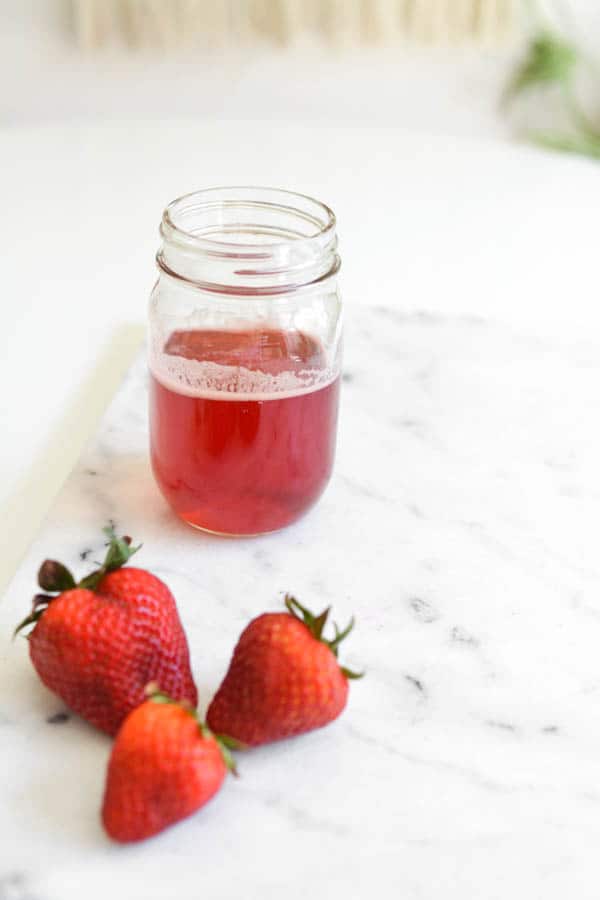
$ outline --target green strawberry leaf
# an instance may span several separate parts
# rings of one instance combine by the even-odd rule
[[[222,744],[230,750],[243,751],[248,749],[247,745],[240,741],[230,736],[225,734],[220,733],[215,735],[221,744]]]
[[[78,583],[78,587],[95,591],[102,578],[109,572],[114,571],[127,564],[130,558],[140,549],[142,545],[132,546],[132,540],[129,536],[117,537],[113,523],[102,530],[108,539],[108,548],[105,559],[99,569],[89,574]]]
[[[35,604],[30,614],[23,620],[19,624],[15,629],[13,633],[13,639],[24,629],[30,625],[35,624],[41,617],[46,607],[36,607]],[[29,633],[25,637],[29,638]]]
[[[304,624],[315,638],[330,648],[337,659],[340,644],[351,632],[355,623],[354,617],[351,618],[346,628],[342,630],[334,622],[335,635],[330,641],[323,636],[323,631],[328,619],[330,607],[326,608],[322,613],[316,616],[305,607],[291,594],[286,594],[284,599],[285,605],[289,613]],[[340,666],[341,672],[348,678],[354,679],[363,677],[364,673],[355,673],[350,670]]]
[[[185,701],[175,701],[168,695],[161,691],[157,682],[151,682],[145,686],[145,693],[149,701],[158,704],[172,704],[185,710],[195,721],[202,737],[206,739],[215,739],[227,769],[235,776],[239,777],[236,763],[231,751],[247,749],[244,744],[226,735],[214,734],[210,729],[200,718],[196,709]]]
[[[216,741],[228,771],[235,777],[239,777],[239,773],[237,767],[236,762],[231,752],[228,742],[231,739],[224,739],[224,736],[220,735],[214,735],[207,729],[209,735],[213,737]]]
[[[132,540],[128,535],[121,538],[117,536],[113,525],[110,525],[102,530],[108,539],[108,551],[103,565],[106,571],[112,571],[119,568],[127,563],[131,557],[140,549],[142,545],[132,546]]]
[[[335,636],[331,641],[327,642],[330,648],[334,653],[337,658],[340,643],[349,635],[353,628],[355,623],[354,617],[351,617],[349,624],[342,630],[339,629],[337,623],[334,623],[335,632]]]
[[[357,673],[351,670],[346,667],[341,666],[340,669],[343,674],[347,678],[351,680],[357,680],[363,678],[365,674],[364,672]]]
[[[132,555],[138,551],[142,545],[133,547],[131,538],[127,536],[121,538],[117,537],[112,523],[103,531],[109,539],[108,549],[104,563],[100,565],[98,569],[87,576],[78,583],[68,568],[58,561],[48,559],[43,562],[38,572],[38,584],[45,593],[36,595],[33,599],[33,604],[31,612],[17,627],[14,632],[13,638],[22,630],[30,625],[35,625],[54,598],[64,592],[78,587],[95,590],[101,580],[108,572],[116,570],[128,562]]]

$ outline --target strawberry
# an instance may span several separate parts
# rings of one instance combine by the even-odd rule
[[[118,842],[132,842],[150,837],[202,807],[218,792],[229,768],[236,772],[227,746],[204,726],[189,707],[175,703],[160,691],[128,715],[117,735],[109,762],[102,812],[103,824],[109,836]]]
[[[43,683],[62,698],[69,707],[98,728],[110,734],[115,734],[128,713],[145,700],[144,687],[151,681],[158,681],[175,699],[197,704],[197,692],[190,669],[188,646],[172,594],[164,583],[147,571],[124,565],[140,547],[131,547],[131,538],[117,538],[112,529],[105,529],[110,539],[105,561],[100,567],[77,584],[68,569],[58,562],[47,560],[41,566],[37,579],[45,593],[35,597],[32,612],[16,630],[34,624],[28,636],[31,661]]]
[[[289,594],[285,599],[288,612],[264,614],[250,622],[240,637],[224,680],[208,709],[207,722],[213,731],[223,732],[245,746],[254,746],[299,734],[324,726],[340,715],[347,702],[348,679],[362,677],[339,665],[337,659],[338,647],[354,626],[353,619],[342,632],[336,625],[334,639],[327,641],[322,634],[329,615],[329,608],[316,617]]]

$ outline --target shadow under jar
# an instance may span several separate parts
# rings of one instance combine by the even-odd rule
[[[176,199],[164,212],[161,226],[162,246],[157,256],[159,276],[151,297],[149,354],[151,459],[156,482],[175,513],[190,525],[216,534],[246,536],[276,531],[295,521],[317,501],[331,476],[335,449],[341,358],[341,304],[337,286],[339,261],[334,214],[324,204],[305,196],[282,190],[244,187],[207,189]]]

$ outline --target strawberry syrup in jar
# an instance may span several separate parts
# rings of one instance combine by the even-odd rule
[[[187,523],[212,533],[240,536],[261,534],[286,527],[314,505],[329,481],[334,461],[341,352],[341,319],[336,277],[339,267],[333,213],[315,200],[280,190],[239,188],[202,191],[174,202],[166,209],[161,230],[165,241],[158,257],[160,276],[152,296],[150,320],[150,423],[152,468],[161,491],[176,514]]]
[[[329,480],[334,458],[339,386],[339,378],[322,387],[307,389],[295,384],[297,373],[321,362],[322,350],[317,342],[303,333],[267,330],[236,332],[200,330],[173,332],[163,351],[174,358],[174,369],[186,370],[186,360],[196,363],[186,379],[187,389],[183,392],[181,382],[151,377],[152,465],[157,482],[173,509],[186,522],[212,532],[240,535],[269,532],[288,525],[315,503]],[[222,383],[229,378],[228,390],[212,390],[208,387],[218,376],[216,367],[222,367]],[[279,379],[287,388],[274,393],[271,383]]]

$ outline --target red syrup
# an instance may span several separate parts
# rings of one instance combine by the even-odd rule
[[[160,365],[153,366],[150,382],[151,459],[155,477],[167,501],[181,519],[202,529],[227,535],[251,535],[277,530],[295,521],[317,501],[330,477],[334,459],[340,378],[310,387],[310,370],[324,370],[324,351],[318,341],[304,333],[261,329],[242,332],[199,330],[173,332],[163,349]]]

